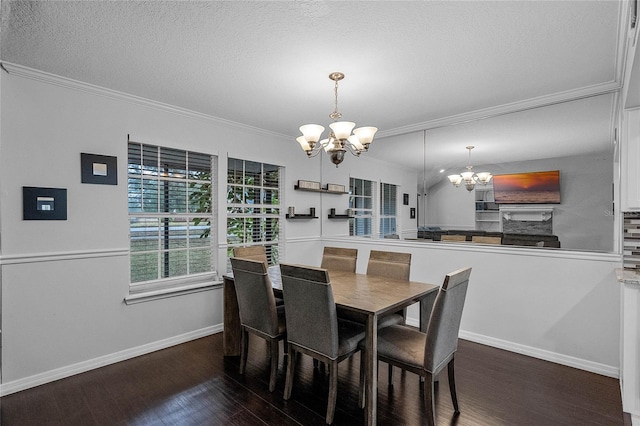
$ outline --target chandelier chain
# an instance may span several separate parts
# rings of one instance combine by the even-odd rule
[[[336,78],[334,86],[334,110],[329,116],[332,120],[336,121],[340,119],[342,115],[338,110],[338,81]]]

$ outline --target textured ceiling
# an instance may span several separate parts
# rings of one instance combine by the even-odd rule
[[[25,66],[293,137],[298,136],[298,125],[313,122],[327,126],[333,106],[333,83],[327,77],[331,71],[343,71],[347,77],[340,83],[339,106],[345,120],[380,127],[378,154],[406,164],[393,147],[384,146],[385,137],[432,128],[437,121],[459,115],[462,122],[472,112],[487,110],[513,110],[542,103],[609,92],[620,81],[619,34],[625,3],[617,1],[379,1],[371,2],[277,1],[269,2],[247,1],[2,1],[1,60]],[[610,140],[613,97],[606,94],[607,100],[581,101],[579,109],[561,108],[546,114],[562,133],[568,126],[557,117],[558,110],[570,117],[572,126],[589,125],[588,132],[561,142],[585,150],[585,135],[605,149]],[[540,156],[549,134],[537,138],[529,125],[527,141],[511,139],[508,145],[479,146],[473,155],[488,162],[498,151],[530,151]],[[434,142],[438,131],[462,164],[466,159],[463,139],[446,139],[442,129],[434,131]],[[423,161],[413,158],[412,167],[423,168]],[[419,138],[422,153],[422,131],[406,139]],[[559,140],[553,139],[552,148],[558,150]],[[376,156],[376,140],[369,155]],[[529,114],[543,120],[541,112]],[[590,120],[579,119],[583,112]]]

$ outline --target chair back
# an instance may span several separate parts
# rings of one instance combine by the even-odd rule
[[[333,359],[338,357],[339,340],[337,314],[329,277],[328,271],[325,269],[280,263],[288,338],[289,343],[296,344]]]
[[[495,244],[500,245],[502,240],[502,238],[498,236],[472,236],[472,242],[476,243],[491,244]]]
[[[442,235],[441,237],[441,241],[455,241],[457,242],[466,241],[466,237],[465,235],[453,234],[451,235]]]
[[[235,247],[233,250],[233,256],[237,258],[254,260],[261,261],[268,265],[268,260],[264,246],[250,246],[246,247]]]
[[[324,247],[321,268],[325,269],[334,270],[346,271],[355,273],[357,261],[357,249],[330,247]]]
[[[237,296],[241,325],[248,327],[274,337],[278,334],[278,321],[272,285],[268,276],[266,263],[257,260],[243,259],[232,257],[230,261],[232,266]]]
[[[411,258],[411,253],[407,253],[391,252],[371,250],[368,263],[367,274],[402,280],[409,281]]]
[[[465,268],[447,274],[434,303],[427,327],[425,347],[424,369],[430,372],[438,372],[443,363],[449,361],[452,354],[457,350],[458,336],[463,308],[465,300],[471,268]]]

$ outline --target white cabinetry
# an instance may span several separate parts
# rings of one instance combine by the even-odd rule
[[[492,231],[496,232],[500,231],[501,226],[500,217],[500,213],[497,206],[494,201],[494,194],[493,187],[490,185],[484,186],[476,185],[475,190],[475,226],[476,230]]]
[[[622,115],[621,142],[621,158],[622,180],[621,184],[622,192],[622,211],[631,211],[640,210],[640,107],[639,109],[625,110]]]

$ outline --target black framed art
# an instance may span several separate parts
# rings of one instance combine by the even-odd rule
[[[410,219],[415,219],[416,217],[416,208],[412,208],[414,207],[410,208]]]
[[[408,193],[404,193],[403,196],[403,205],[409,205],[409,195]]]
[[[117,157],[85,153],[81,153],[81,182],[94,184],[117,185]]]
[[[59,188],[27,187],[23,187],[23,220],[67,220],[67,190]]]

